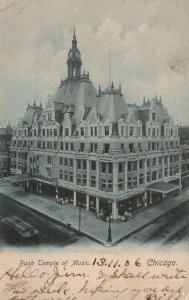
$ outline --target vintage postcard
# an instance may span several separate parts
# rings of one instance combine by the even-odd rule
[[[0,0],[0,7],[0,296],[0,300],[83,300],[88,299],[101,300],[189,300],[189,115],[189,0]]]

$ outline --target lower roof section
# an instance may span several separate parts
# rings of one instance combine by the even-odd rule
[[[176,190],[180,188],[180,186],[175,184],[162,182],[157,182],[147,187],[147,190],[152,191],[163,193],[165,193],[165,194]]]
[[[12,176],[11,176],[4,178],[8,181],[14,183],[19,183],[27,181],[33,180],[33,177],[28,174],[20,174]]]

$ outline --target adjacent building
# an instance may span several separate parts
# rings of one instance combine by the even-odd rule
[[[133,214],[141,208],[162,200],[167,195],[181,189],[181,154],[179,129],[164,107],[162,99],[156,96],[152,99],[144,99],[143,105],[129,104],[123,94],[120,85],[116,88],[113,82],[110,87],[96,91],[88,73],[81,73],[82,59],[77,44],[76,36],[74,31],[71,48],[68,53],[67,66],[67,76],[65,80],[61,80],[60,84],[55,94],[49,97],[45,108],[35,103],[32,105],[28,104],[25,115],[13,129],[13,137],[11,147],[11,170],[13,174],[28,174],[28,181],[26,175],[23,176],[26,187],[34,192],[51,195],[56,199],[68,199],[71,204],[80,205],[92,212],[97,212],[110,210],[114,220],[119,219],[128,214]]]
[[[10,175],[11,158],[10,153],[10,147],[12,136],[12,129],[10,125],[10,124],[5,128],[0,128],[0,177],[5,177],[9,175]]]
[[[180,129],[180,138],[182,153],[182,175],[181,173],[182,180],[182,184],[185,188],[185,186],[189,186],[189,126],[181,126]]]

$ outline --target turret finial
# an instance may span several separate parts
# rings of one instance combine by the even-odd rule
[[[73,39],[76,39],[76,29],[74,25],[74,30]]]

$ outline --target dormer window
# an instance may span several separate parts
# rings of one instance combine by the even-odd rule
[[[129,135],[132,136],[133,136],[134,131],[134,127],[129,127]]]
[[[81,137],[82,136],[86,135],[85,134],[84,129],[84,127],[81,127],[80,130]]]
[[[109,126],[105,126],[104,129],[105,136],[109,136]]]
[[[156,121],[156,113],[152,113],[152,120],[155,121]]]
[[[65,128],[65,136],[69,136],[69,128]]]

